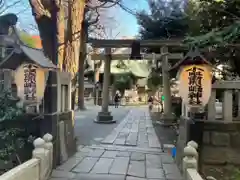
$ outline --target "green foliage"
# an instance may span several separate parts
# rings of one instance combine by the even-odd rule
[[[137,18],[139,26],[140,26],[140,34],[142,39],[155,39],[183,37],[186,33],[188,29],[188,22],[187,20],[188,18],[182,10],[183,4],[181,0],[174,0],[166,2],[167,1],[162,0],[156,1],[148,0],[148,2],[150,9],[150,15],[148,12],[144,11],[139,12],[139,14]]]
[[[0,131],[1,142],[0,147],[0,171],[5,172],[22,163],[20,158],[18,154],[19,150],[24,149],[26,145],[30,143],[32,144],[35,137],[31,136],[27,137],[27,138],[22,135],[24,131],[23,129],[15,128],[9,128],[11,129],[7,129]],[[3,162],[3,166],[2,164]]]
[[[225,46],[230,43],[235,43],[239,40],[240,34],[240,1],[236,0],[226,1],[219,1],[213,0],[209,1],[203,0],[198,0],[198,6],[199,8],[197,13],[196,11],[196,19],[193,19],[198,22],[198,26],[200,30],[198,34],[188,33],[194,37],[186,37],[185,43],[189,44],[190,46],[194,45],[200,47],[200,48],[205,47],[213,46],[214,47]]]
[[[149,78],[148,76],[148,80],[147,82],[148,88],[153,89],[158,89],[156,88],[161,87],[163,82],[162,81],[162,77],[161,73],[158,72],[153,70],[150,74]]]
[[[8,170],[21,163],[21,161],[18,155],[18,153],[19,149],[23,149],[27,143],[33,143],[31,142],[35,139],[31,136],[29,137],[25,137],[22,135],[25,131],[25,130],[17,128],[10,128],[8,129],[1,129],[0,132],[0,172],[4,172]],[[0,93],[0,122],[3,127],[4,127],[4,123],[8,121],[16,121],[18,117],[22,115],[23,113],[23,109],[19,108],[17,105],[18,100],[11,95],[13,94],[9,91],[4,91]]]
[[[231,180],[240,180],[240,169],[234,168],[233,177],[232,175]]]
[[[35,48],[36,46],[35,40],[28,34],[24,32],[20,32],[19,34],[21,41],[23,41],[24,44],[30,47]]]
[[[130,88],[132,78],[134,78],[130,75],[132,74],[116,74],[114,78],[114,84],[115,88],[121,92],[124,92],[125,90]]]
[[[215,29],[210,32],[200,36],[192,37],[187,37],[184,42],[190,46],[194,46],[202,48],[211,46],[212,47],[216,48],[221,46],[225,46],[231,43],[234,43],[239,39],[240,35],[240,21],[236,21],[235,23],[229,26],[225,27],[221,29]]]
[[[240,75],[240,64],[239,60],[240,56],[240,52],[238,47],[228,46],[230,44],[239,44],[240,34],[240,1],[238,0],[224,1],[226,0],[198,0],[199,7],[194,20],[198,22],[199,33],[189,33],[189,36],[183,41],[189,46],[196,46],[200,48],[204,48],[206,58],[213,63],[220,64],[226,63],[231,66],[229,70],[236,74]],[[207,53],[206,49],[211,50]]]
[[[15,120],[17,117],[22,115],[23,113],[23,109],[18,107],[17,105],[17,101],[19,101],[11,95],[13,94],[9,91],[4,91],[0,93],[0,123],[1,121],[10,120]]]

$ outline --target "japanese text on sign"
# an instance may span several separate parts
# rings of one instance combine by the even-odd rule
[[[200,105],[202,104],[201,97],[202,99],[202,94],[203,90],[202,85],[203,74],[204,70],[200,68],[194,67],[192,68],[187,70],[188,72],[188,92],[189,90],[188,96],[189,104],[192,105]]]
[[[25,100],[29,100],[31,101],[36,100],[36,87],[37,89],[36,84],[36,67],[35,67],[32,65],[27,65],[25,66],[24,67],[24,94]]]
[[[186,65],[188,66],[183,66],[179,71],[178,77],[179,83],[179,95],[181,96],[182,100],[183,103],[188,106],[195,107],[201,107],[205,106],[208,102],[211,94],[212,84],[212,76],[211,67],[207,65]]]

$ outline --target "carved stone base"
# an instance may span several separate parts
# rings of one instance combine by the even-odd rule
[[[113,115],[112,117],[111,112],[99,112],[97,118],[93,121],[97,123],[107,124],[116,123],[116,120],[113,120]]]
[[[169,126],[173,125],[176,121],[177,118],[176,117],[174,114],[169,115],[161,114],[160,119],[159,119],[162,126]]]

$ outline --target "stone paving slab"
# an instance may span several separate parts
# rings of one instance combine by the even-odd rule
[[[151,120],[147,118],[150,115],[144,111],[138,110],[133,110],[128,113],[128,114],[118,127],[113,130],[111,134],[106,137],[102,142],[104,144],[114,144],[118,145],[137,146],[153,148],[157,148],[161,149],[161,145],[158,141],[155,131],[152,124]]]
[[[124,121],[118,127],[114,129],[114,133],[109,135],[104,139],[113,142],[110,144],[105,144],[86,146],[80,146],[77,148],[78,152],[70,159],[53,171],[51,180],[181,180],[181,175],[172,157],[167,153],[163,152],[154,130],[150,123],[150,119],[146,118],[149,114],[144,111],[138,109],[132,111]],[[117,145],[113,143],[120,140],[125,143],[121,145]],[[128,139],[129,145],[126,144]],[[130,142],[134,140],[134,143]]]
[[[161,150],[157,148],[148,148],[134,147],[126,146],[110,145],[101,145],[97,146],[93,145],[94,146],[89,146],[90,148],[97,149],[112,150],[124,151],[133,152],[141,152],[146,153],[146,152],[154,154],[163,154],[162,150]]]
[[[90,172],[90,171],[96,163],[98,160],[98,158],[92,157],[87,157],[83,159],[80,164],[77,165],[72,171],[72,172],[79,173],[86,173]]]
[[[84,157],[73,157],[69,159],[67,161],[61,165],[57,167],[57,170],[61,170],[70,171],[83,160]]]
[[[79,174],[72,180],[125,180],[125,176],[123,175],[117,175],[101,174]]]
[[[111,174],[115,174],[126,175],[128,169],[129,161],[129,157],[119,157],[115,158],[115,159],[113,163],[109,173]]]
[[[104,158],[100,158],[99,160],[95,165],[91,171],[91,173],[102,174],[108,174],[114,160],[115,159]]]
[[[59,178],[72,179],[77,176],[76,175],[76,174],[71,172],[58,170],[53,170],[51,176],[53,178]]]
[[[132,152],[130,160],[131,159],[133,161],[145,161],[145,154],[143,153],[136,152]]]
[[[145,168],[145,162],[141,161],[130,161],[130,162],[127,174],[131,176],[138,177],[142,177],[142,178],[146,177]]]
[[[117,156],[118,152],[119,151],[105,151],[103,155],[102,156],[102,157],[107,158],[115,158]]]

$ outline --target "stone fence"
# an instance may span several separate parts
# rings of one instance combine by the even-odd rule
[[[184,149],[184,154],[183,163],[182,168],[183,166],[183,174],[184,180],[204,180],[204,178],[199,174],[198,169],[198,162],[199,156],[197,151],[198,145],[197,143],[193,141],[189,141]],[[206,180],[217,180],[209,175],[207,178],[206,176]]]
[[[15,179],[22,180],[48,180],[51,174],[52,170],[53,149],[52,139],[53,139],[52,135],[50,134],[45,134],[42,138],[38,138],[33,142],[34,146],[34,149],[32,153],[32,159],[31,159],[20,165],[14,168],[0,176],[0,180],[17,180]]]
[[[213,84],[212,89],[212,91],[211,96],[208,103],[208,110],[207,119],[210,120],[217,120],[217,114],[222,114],[222,116],[223,117],[219,118],[225,122],[231,122],[235,120],[239,120],[240,116],[240,92],[239,94],[240,86],[240,81],[217,81]],[[219,90],[223,91],[222,97],[223,101],[222,103],[222,107],[216,107],[216,92]],[[238,107],[238,112],[236,112],[236,117],[233,117],[233,93],[236,92],[237,92],[236,100]]]

